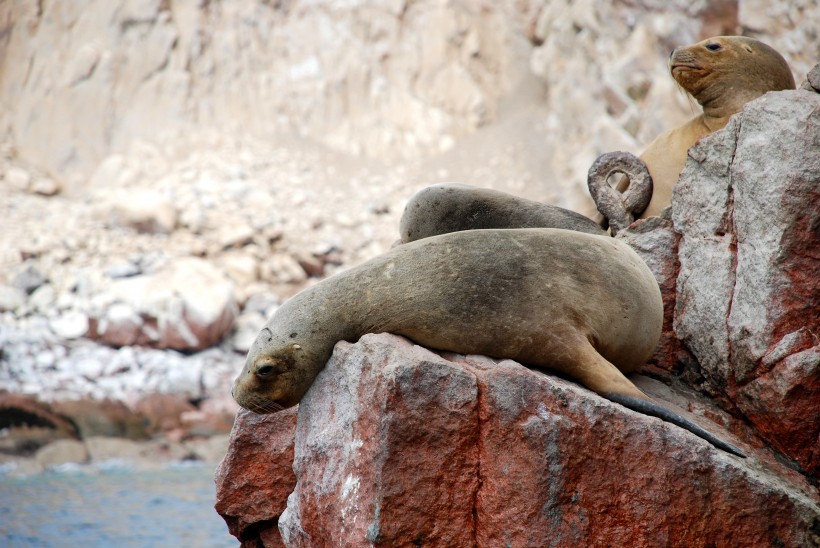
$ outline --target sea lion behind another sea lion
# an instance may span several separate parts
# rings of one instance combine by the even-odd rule
[[[796,88],[792,73],[784,58],[770,46],[751,38],[740,36],[720,36],[707,39],[692,45],[676,48],[671,54],[669,63],[671,74],[681,87],[694,97],[703,108],[703,112],[683,125],[663,133],[650,143],[640,157],[646,163],[654,183],[652,199],[640,218],[659,215],[671,202],[672,191],[684,166],[689,148],[703,137],[724,127],[732,115],[742,110],[744,105],[768,92]],[[626,188],[627,181],[623,180],[617,185],[619,190]]]
[[[409,199],[400,221],[401,244],[436,235],[467,230],[503,228],[560,228],[604,236],[608,235],[595,221],[573,211],[533,201],[500,191],[459,183],[442,183],[427,187],[417,192]]]
[[[510,359],[563,372],[608,399],[677,424],[729,452],[740,455],[740,451],[654,402],[623,375],[642,366],[655,349],[661,330],[663,307],[656,279],[636,253],[623,242],[570,230],[542,229],[469,230],[430,237],[399,246],[359,266],[326,279],[294,296],[277,309],[253,343],[242,371],[234,383],[233,397],[242,406],[255,412],[271,412],[298,404],[330,357],[335,344],[341,340],[356,341],[365,333],[387,332],[408,337],[416,343],[433,349]]]

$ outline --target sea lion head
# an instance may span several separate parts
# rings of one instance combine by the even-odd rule
[[[316,373],[310,364],[314,362],[309,351],[295,339],[297,334],[293,333],[284,337],[278,336],[271,327],[266,326],[261,330],[250,349],[243,370],[235,380],[232,389],[232,396],[241,407],[260,414],[272,413],[296,405],[311,385]]]
[[[746,103],[768,92],[795,88],[792,72],[784,58],[770,46],[751,38],[740,36],[720,36],[710,38],[689,46],[676,48],[670,55],[670,68],[673,78],[700,103],[706,115],[712,117],[727,117],[741,110]]]

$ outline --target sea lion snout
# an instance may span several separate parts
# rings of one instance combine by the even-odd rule
[[[261,331],[248,353],[243,369],[234,381],[232,388],[232,397],[241,407],[260,414],[272,413],[296,405],[309,386],[313,377],[304,374],[303,370],[313,369],[309,364],[310,356],[300,343],[287,342],[296,335],[290,331],[283,335],[271,327],[265,327]]]
[[[266,361],[259,363],[247,363],[238,377],[234,380],[231,391],[232,398],[242,407],[258,414],[267,414],[279,411],[290,406],[282,402],[281,380],[275,364]]]
[[[669,64],[672,75],[682,86],[684,84],[680,81],[681,73],[689,71],[700,71],[704,69],[704,65],[700,62],[695,54],[688,48],[676,48],[670,56],[670,60]]]

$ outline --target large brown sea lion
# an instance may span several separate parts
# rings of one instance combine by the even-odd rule
[[[703,112],[683,125],[663,133],[650,143],[640,157],[647,164],[654,186],[651,201],[639,217],[658,216],[671,202],[672,191],[684,166],[689,148],[705,136],[724,127],[732,115],[740,111],[744,105],[768,92],[796,88],[792,73],[784,58],[771,47],[757,40],[741,36],[720,36],[707,39],[689,46],[676,48],[671,54],[669,63],[672,77],[702,106]],[[626,188],[627,181],[623,180],[617,185],[619,190]]]
[[[623,405],[677,424],[727,451],[742,456],[739,450],[654,402],[623,375],[643,365],[655,348],[661,332],[663,307],[657,283],[647,266],[627,244],[614,239],[557,228],[469,230],[430,237],[393,248],[387,253],[305,289],[278,308],[252,344],[244,368],[234,383],[233,396],[240,405],[255,412],[272,412],[297,404],[328,360],[337,341],[355,341],[367,333],[387,332],[407,337],[423,346],[440,350],[510,359],[529,365],[549,368],[569,375],[600,395]]]

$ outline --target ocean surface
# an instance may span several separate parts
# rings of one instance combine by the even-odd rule
[[[139,470],[118,465],[102,466],[65,466],[40,474],[19,478],[0,474],[0,547],[175,547],[208,548],[237,547],[240,543],[228,534],[227,526],[213,508],[215,493],[212,465],[186,463],[152,470]]]

